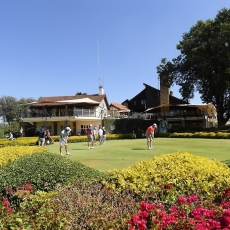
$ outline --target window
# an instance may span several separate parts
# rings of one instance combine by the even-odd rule
[[[82,116],[82,108],[76,108],[75,111],[75,116]]]
[[[136,101],[133,101],[133,105],[136,105]]]
[[[146,100],[141,100],[141,105],[145,105],[146,104]]]
[[[93,116],[94,114],[94,109],[92,107],[90,110],[90,115]]]

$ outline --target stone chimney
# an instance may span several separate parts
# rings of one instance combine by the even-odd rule
[[[103,86],[99,86],[99,95],[104,95],[104,90]]]
[[[160,104],[169,104],[169,95],[171,94],[170,90],[169,85],[167,82],[167,80],[165,76],[164,77],[160,77]]]
[[[173,96],[173,92],[171,90],[170,92],[170,96]]]
[[[169,104],[169,97],[170,93],[169,82],[168,84],[166,76],[162,76],[164,77],[160,77],[160,105],[163,105],[160,110],[161,114],[165,116],[169,111],[169,106],[166,106],[166,104]]]

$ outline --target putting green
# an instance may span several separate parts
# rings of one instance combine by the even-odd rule
[[[106,171],[112,169],[123,169],[128,167],[140,161],[150,159],[156,156],[168,153],[172,153],[176,152],[180,150],[185,150],[190,153],[218,160],[226,163],[230,163],[230,139],[200,139],[178,138],[156,138],[153,142],[153,150],[148,150],[147,147],[146,139],[115,140],[110,140],[105,143],[107,144],[99,145],[99,141],[94,149],[89,150],[86,142],[73,143],[69,143],[69,151],[71,154],[70,158],[78,161],[86,165],[91,167],[102,171]],[[50,152],[59,154],[59,143],[55,143],[55,144],[48,146]]]

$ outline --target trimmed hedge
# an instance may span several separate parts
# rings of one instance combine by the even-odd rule
[[[9,187],[15,188],[25,182],[30,180],[35,188],[38,190],[46,190],[44,191],[54,190],[58,184],[64,183],[71,179],[75,179],[76,181],[87,180],[94,180],[101,178],[104,174],[96,170],[75,161],[73,161],[67,157],[63,157],[59,155],[51,153],[34,153],[32,154],[23,156],[18,159],[11,162],[0,168],[0,194],[3,194],[5,189]]]
[[[39,144],[37,143],[38,141],[38,137],[20,137],[22,138],[18,138],[15,140],[11,141],[7,139],[0,139],[0,147],[11,146],[33,146]],[[51,140],[53,141],[49,144],[53,144],[54,142],[54,140]]]
[[[175,132],[175,133],[169,135],[170,138],[199,138],[216,139],[230,139],[230,133],[224,132],[216,132],[218,133],[212,132],[201,132],[189,133],[183,132],[185,133],[179,133]]]
[[[107,187],[117,191],[122,191],[128,189],[135,191],[137,193],[141,193],[146,192],[152,194],[160,193],[161,199],[164,199],[164,194],[162,193],[165,189],[167,185],[172,185],[174,193],[170,199],[174,202],[174,198],[181,195],[197,194],[202,199],[207,199],[218,200],[222,193],[230,184],[230,168],[225,164],[217,161],[191,154],[185,151],[179,151],[172,154],[164,154],[160,156],[156,156],[152,159],[139,162],[126,169],[118,170],[116,169],[108,171],[108,180],[103,182]]]

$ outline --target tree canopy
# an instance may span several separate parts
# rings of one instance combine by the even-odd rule
[[[7,122],[10,123],[14,121],[15,121],[19,122],[21,118],[21,110],[23,106],[25,107],[27,103],[29,103],[35,101],[37,101],[33,98],[21,98],[18,100],[15,98],[11,96],[4,96],[0,97],[0,108],[1,106],[0,116],[4,117]]]
[[[209,19],[205,21],[199,20],[195,25],[191,27],[189,32],[183,34],[182,39],[176,47],[182,54],[168,62],[166,58],[162,59],[161,64],[157,67],[157,71],[160,76],[168,76],[168,81],[171,85],[176,84],[180,86],[180,92],[184,100],[188,101],[194,97],[194,92],[200,92],[202,103],[212,103],[216,108],[217,112],[218,126],[222,126],[230,119],[230,9],[224,8],[218,12],[218,13],[213,20]]]

